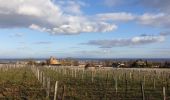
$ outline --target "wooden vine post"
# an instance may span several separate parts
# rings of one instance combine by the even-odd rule
[[[143,82],[141,82],[141,90],[142,96],[142,100],[145,100],[145,96],[144,91]]]
[[[57,95],[58,85],[58,81],[56,81],[55,86],[54,99],[55,100],[57,100]]]
[[[163,89],[163,100],[166,100],[166,91],[164,86]]]
[[[47,78],[47,88],[46,92],[47,96],[45,97],[49,98],[50,96],[50,78]]]
[[[118,86],[117,79],[116,77],[115,80],[115,89],[117,94],[118,87],[116,86]]]

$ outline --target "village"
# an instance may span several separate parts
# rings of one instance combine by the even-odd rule
[[[11,62],[1,63],[1,65],[4,64],[10,64],[25,65],[29,65],[46,66],[72,66],[79,67],[87,69],[88,68],[109,68],[107,67],[114,68],[170,68],[170,62],[168,61],[150,61],[141,59],[127,60],[111,60],[107,59],[99,60],[81,60],[72,58],[58,59],[54,57],[51,56],[49,59],[43,60],[40,61],[40,60],[29,59],[17,61],[15,62]]]

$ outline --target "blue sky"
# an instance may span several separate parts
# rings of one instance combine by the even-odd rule
[[[52,56],[63,58],[67,57],[84,58],[170,58],[170,46],[169,48],[170,38],[169,28],[170,22],[170,6],[169,8],[170,1],[166,0],[129,0],[127,3],[127,0],[35,0],[0,0],[0,45],[1,45],[0,52],[0,58],[46,58]]]

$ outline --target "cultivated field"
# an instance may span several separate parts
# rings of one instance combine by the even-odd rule
[[[1,66],[0,71],[0,100],[41,100],[45,98],[45,89],[42,88],[41,85],[33,74],[29,67],[25,67],[21,66],[20,67],[10,66]]]
[[[112,68],[86,69],[74,67],[66,66],[68,67],[47,66],[41,67],[43,66],[21,66],[11,65],[11,67],[7,66],[0,66],[0,99],[30,100],[170,100],[170,69],[150,69],[146,68],[144,69],[126,68],[122,69]]]

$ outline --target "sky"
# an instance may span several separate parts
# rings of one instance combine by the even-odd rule
[[[0,46],[1,44],[0,53],[0,58],[47,58],[51,56],[54,56],[58,58],[64,58],[68,57],[79,58],[170,58],[170,31],[169,27],[170,25],[170,0],[101,0],[0,0]]]

